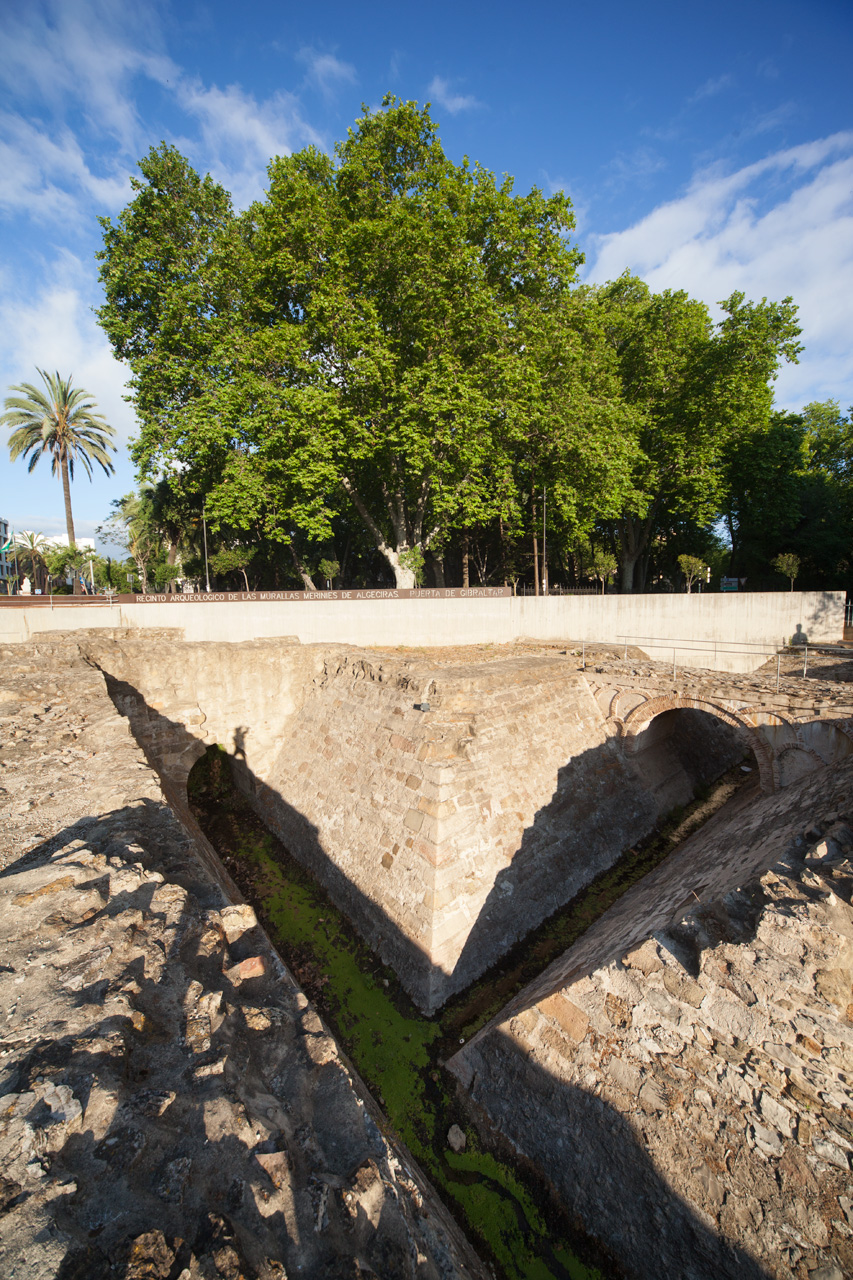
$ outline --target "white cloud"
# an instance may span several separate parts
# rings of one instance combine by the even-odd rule
[[[321,53],[309,46],[300,50],[296,57],[307,66],[306,81],[318,89],[327,98],[332,98],[340,86],[356,84],[357,80],[355,68],[350,64],[340,60],[330,53]]]
[[[787,124],[797,115],[798,107],[794,101],[787,101],[768,111],[757,114],[746,122],[739,132],[741,138],[757,137],[764,133],[771,132]]]
[[[123,400],[128,372],[116,359],[92,312],[94,285],[90,265],[67,252],[45,265],[42,286],[33,297],[7,287],[0,295],[0,310],[9,320],[0,366],[0,381],[4,387],[24,381],[39,384],[37,367],[59,372],[64,378],[73,373],[74,384],[88,390],[98,403],[99,410],[118,431],[117,439],[124,444],[135,429],[134,411]]]
[[[606,185],[613,190],[621,192],[626,186],[645,185],[651,177],[668,167],[666,161],[660,153],[649,147],[641,146],[629,152],[619,152],[606,167]]]
[[[653,289],[682,288],[712,305],[737,289],[752,298],[793,296],[799,307],[806,350],[798,366],[785,366],[777,382],[777,399],[792,406],[813,398],[853,398],[853,357],[849,336],[853,329],[853,133],[843,133],[775,153],[730,174],[718,167],[698,172],[682,197],[660,206],[632,227],[593,239],[587,278],[599,282],[614,278],[627,268],[644,277]]]
[[[51,222],[67,227],[71,224],[81,224],[88,216],[88,207],[92,204],[103,210],[115,210],[125,203],[131,192],[127,175],[114,169],[104,177],[94,173],[90,167],[79,141],[67,126],[49,129],[10,113],[0,113],[0,208],[12,212],[24,212],[31,219],[42,223]]]
[[[733,78],[730,73],[725,73],[715,78],[710,78],[701,85],[688,99],[688,105],[693,105],[707,98],[715,96],[726,90],[734,83]]]
[[[192,140],[179,140],[187,149],[203,158],[203,164],[233,194],[237,207],[244,207],[260,196],[263,189],[266,167],[273,156],[290,154],[295,148],[311,143],[323,146],[320,135],[303,119],[298,100],[294,95],[280,92],[260,103],[238,85],[231,85],[223,90],[215,86],[207,87],[197,80],[186,80],[176,86],[176,97],[183,109],[197,120],[201,130],[200,144]]]
[[[131,6],[116,0],[35,0],[14,14],[9,6],[0,13],[0,85],[8,88],[16,109],[0,114],[0,209],[24,211],[35,220],[79,228],[96,213],[117,211],[130,194],[128,175],[141,155],[161,137],[171,138],[203,172],[209,170],[232,192],[239,208],[261,195],[268,160],[310,142],[322,146],[325,142],[304,118],[296,95],[280,91],[260,101],[237,84],[222,88],[188,76],[163,52],[158,9],[145,0]],[[138,92],[147,83],[156,85],[187,118],[187,129],[153,125],[141,119],[137,104]],[[306,52],[309,79],[325,92],[356,77],[353,68],[331,55]],[[93,57],[92,31],[97,31],[97,53]]]
[[[472,95],[463,95],[453,91],[449,80],[439,76],[435,76],[428,87],[429,96],[453,116],[461,111],[476,109],[483,105]]]
[[[118,0],[35,0],[14,10],[7,5],[0,27],[0,80],[10,88],[21,105],[33,98],[59,117],[81,116],[98,132],[113,138],[124,150],[137,153],[144,131],[132,96],[128,91],[131,79],[139,73],[162,83],[175,73],[174,65],[159,49],[159,20],[156,8],[143,0],[129,6]]]

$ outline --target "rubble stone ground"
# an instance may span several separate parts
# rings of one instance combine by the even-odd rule
[[[411,1160],[382,1133],[382,1118],[246,906],[228,901],[229,883],[196,833],[187,830],[165,802],[158,781],[107,694],[102,675],[86,662],[72,638],[3,647],[0,699],[0,1017],[0,1274],[7,1280],[96,1280],[100,1277],[173,1280],[372,1277],[434,1280],[485,1275],[480,1264]]]
[[[662,1275],[729,1280],[838,1280],[853,1275],[853,905],[853,761],[848,760],[777,793],[726,809],[623,897],[584,937],[450,1061],[479,1115],[543,1173],[632,1276],[653,1280]]]
[[[73,635],[0,647],[0,1135],[0,1276],[13,1278],[210,1280],[475,1277],[486,1274],[407,1154],[384,1134],[381,1114],[284,966],[187,813],[177,813]],[[747,847],[767,806],[787,806],[797,831],[763,870],[621,953],[572,976],[466,1046],[456,1065],[476,1105],[516,1148],[548,1175],[568,1206],[633,1275],[838,1280],[853,1272],[851,1084],[853,1080],[853,931],[850,790],[853,766],[849,760],[759,801],[747,824],[736,816],[713,835],[730,859],[739,839]],[[826,659],[802,681],[796,656],[782,674],[786,705],[845,707],[849,693],[839,663]],[[638,653],[586,652],[602,675],[667,681],[666,669]],[[572,646],[515,645],[511,656],[560,652],[573,661]],[[427,655],[436,666],[485,656],[470,650]],[[765,691],[776,670],[732,679]]]

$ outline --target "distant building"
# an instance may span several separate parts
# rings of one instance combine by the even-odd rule
[[[67,534],[53,536],[43,535],[44,537],[46,546],[51,550],[69,546],[69,540]],[[91,538],[79,537],[76,540],[76,545],[79,550],[95,552],[95,540]]]

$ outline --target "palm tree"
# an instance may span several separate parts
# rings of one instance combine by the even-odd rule
[[[28,470],[32,471],[43,454],[50,454],[52,475],[59,471],[62,480],[69,547],[76,547],[70,496],[70,481],[73,477],[75,462],[79,461],[91,480],[93,460],[97,462],[109,476],[114,470],[107,451],[116,449],[107,437],[115,436],[115,431],[95,410],[96,404],[85,390],[71,388],[71,376],[67,380],[38,369],[47,393],[28,383],[10,388],[21,395],[6,398],[0,422],[13,430],[9,440],[11,460],[31,454]]]
[[[29,565],[32,574],[33,584],[36,589],[43,588],[44,584],[43,576],[46,571],[45,557],[48,546],[45,536],[41,533],[24,531],[17,534],[15,538],[19,558]]]

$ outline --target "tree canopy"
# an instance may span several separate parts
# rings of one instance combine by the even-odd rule
[[[796,527],[816,526],[808,512],[829,495],[833,511],[848,511],[853,483],[850,427],[835,409],[810,405],[798,419],[774,413],[772,387],[779,365],[800,353],[793,300],[749,302],[737,291],[721,303],[722,319],[680,289],[656,293],[629,272],[603,286],[581,285],[572,206],[565,195],[516,194],[511,180],[446,156],[428,107],[387,97],[379,110],[366,110],[331,156],[312,147],[271,161],[267,194],[243,213],[234,212],[227,192],[165,143],[142,159],[132,199],[114,222],[103,218],[101,324],[132,372],[131,394],[140,426],[132,451],[143,484],[164,483],[179,501],[169,539],[175,548],[183,522],[197,520],[204,501],[217,572],[298,577],[303,581],[387,577],[402,587],[454,577],[535,581],[545,511],[549,562],[569,580],[610,577],[590,571],[617,558],[621,591],[643,590],[653,575],[680,582],[679,556],[722,568],[721,519],[732,537],[731,562],[760,562],[764,573],[779,552],[801,553]]]

